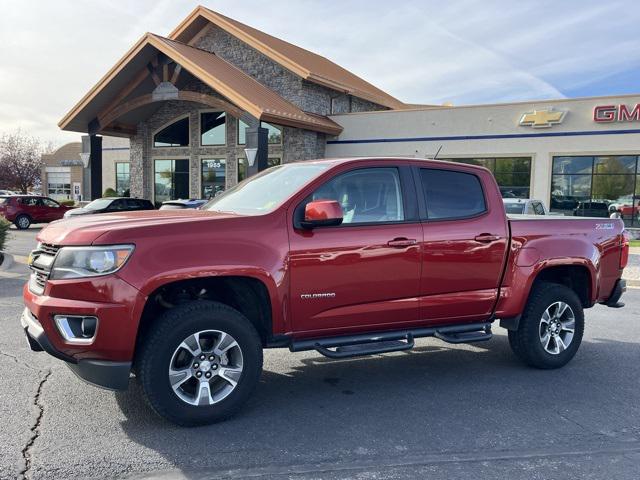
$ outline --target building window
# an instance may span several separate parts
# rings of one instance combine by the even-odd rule
[[[237,172],[238,182],[240,182],[247,178],[248,166],[247,158],[242,157],[237,158]],[[281,165],[281,157],[268,157],[268,168],[275,166]]]
[[[201,159],[201,192],[202,198],[208,199],[216,196],[225,190],[226,182],[226,159]]]
[[[552,211],[564,213],[566,215],[608,217],[615,212],[619,212],[627,226],[639,226],[638,214],[640,210],[640,177],[637,172],[638,156],[558,156],[553,158],[551,195],[550,204]]]
[[[175,122],[164,128],[154,135],[154,147],[185,147],[189,146],[189,118],[185,117]]]
[[[492,172],[499,186],[503,198],[529,198],[530,192],[531,166],[531,157],[510,157],[508,158],[454,158],[445,160],[456,162],[486,167]]]
[[[273,144],[282,145],[282,127],[270,124],[266,122],[261,122],[261,127],[268,129],[268,143]],[[238,129],[237,133],[238,145],[246,145],[246,129],[250,126],[241,120],[238,120]]]
[[[156,206],[160,206],[164,201],[178,199],[189,199],[189,160],[185,159],[159,159],[154,161],[154,201]]]
[[[224,112],[201,112],[200,123],[201,145],[206,146],[226,145],[226,116]]]
[[[130,164],[127,162],[116,162],[116,190],[120,196],[130,196]]]

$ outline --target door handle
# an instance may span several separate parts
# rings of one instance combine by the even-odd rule
[[[387,245],[391,247],[398,248],[411,246],[417,244],[417,239],[397,238],[387,242]]]
[[[488,234],[481,234],[475,237],[475,241],[485,243],[490,243],[495,241],[500,240],[500,237],[496,235]]]

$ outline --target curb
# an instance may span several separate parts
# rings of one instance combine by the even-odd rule
[[[626,281],[627,287],[632,288],[640,288],[640,280],[636,279],[626,279]]]
[[[2,252],[3,256],[3,260],[1,265],[0,263],[0,271],[5,271],[9,269],[13,266],[14,262],[14,259],[12,255],[8,253]]]

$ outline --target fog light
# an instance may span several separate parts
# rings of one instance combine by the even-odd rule
[[[58,315],[57,315],[54,318],[57,329],[66,342],[74,344],[89,344],[93,342],[97,331],[98,319],[93,316]]]

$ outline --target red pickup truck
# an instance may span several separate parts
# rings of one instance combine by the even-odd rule
[[[65,361],[76,374],[88,382],[111,389],[126,389],[132,373],[139,381],[151,407],[162,416],[183,426],[210,423],[229,417],[249,397],[261,376],[263,348],[286,347],[292,351],[313,350],[335,359],[411,349],[416,338],[432,336],[453,344],[489,340],[492,323],[499,320],[517,357],[530,366],[544,369],[561,367],[574,356],[580,344],[585,324],[583,310],[599,303],[618,308],[626,285],[621,277],[628,258],[628,241],[621,220],[559,217],[506,217],[497,183],[488,169],[433,160],[374,158],[307,161],[270,168],[211,200],[202,210],[144,211],[85,216],[51,224],[39,233],[39,243],[29,259],[33,274],[24,289],[25,308],[21,321],[33,350],[44,350]]]

